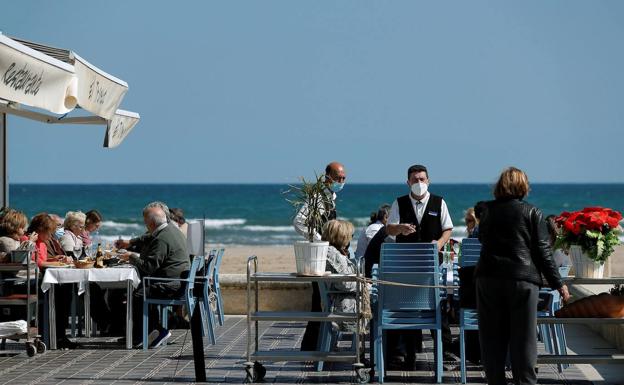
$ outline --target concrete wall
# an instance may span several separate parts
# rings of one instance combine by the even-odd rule
[[[310,283],[260,282],[259,299],[259,310],[264,311],[309,311],[311,307],[311,301],[312,291]],[[242,274],[220,274],[220,283],[224,304],[224,313],[234,315],[243,315],[247,314],[247,288],[246,275]],[[252,301],[256,300],[252,290]]]

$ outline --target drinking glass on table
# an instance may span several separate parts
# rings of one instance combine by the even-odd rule
[[[73,251],[73,258],[76,260],[80,259],[82,252],[82,248],[77,246],[74,246]]]

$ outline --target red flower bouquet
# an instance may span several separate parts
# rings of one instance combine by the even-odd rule
[[[555,219],[561,230],[554,247],[568,249],[571,245],[579,245],[589,258],[597,262],[604,263],[609,256],[613,253],[614,247],[620,243],[618,236],[621,231],[619,223],[623,215],[619,212],[608,208],[596,207],[589,207],[582,210],[573,212],[564,212]]]

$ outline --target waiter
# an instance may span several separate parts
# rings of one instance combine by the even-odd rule
[[[410,193],[399,197],[393,202],[386,227],[388,235],[395,236],[397,243],[437,243],[438,250],[442,250],[450,238],[453,226],[446,203],[442,197],[429,193],[428,188],[430,184],[427,168],[422,165],[412,165],[407,172],[407,184],[410,189]],[[389,330],[387,334],[388,346],[394,349],[390,356],[390,366],[399,366],[403,365],[409,368],[413,367],[415,359],[415,353],[422,350],[422,332],[418,330],[399,331]],[[450,330],[446,323],[446,334],[443,329],[443,342],[450,343]]]

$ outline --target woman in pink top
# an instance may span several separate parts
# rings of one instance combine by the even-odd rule
[[[50,239],[57,227],[56,222],[46,213],[40,213],[33,217],[28,229],[29,233],[37,232],[38,236],[36,243],[35,241],[36,249],[33,258],[36,258],[37,265],[41,268],[45,268],[54,264],[58,266],[58,262],[72,263],[71,257],[63,256],[49,257],[48,259],[46,241]],[[55,288],[56,325],[57,345],[58,349],[72,349],[77,347],[77,344],[69,340],[66,335],[66,331],[68,324],[69,310],[69,305],[71,302],[72,288],[73,284],[58,284]]]

